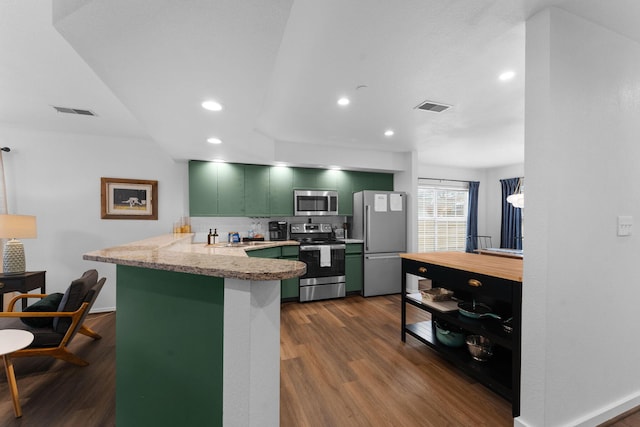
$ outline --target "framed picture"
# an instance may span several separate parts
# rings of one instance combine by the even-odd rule
[[[157,205],[157,181],[132,179],[108,178],[101,178],[101,219],[129,219],[158,220]]]

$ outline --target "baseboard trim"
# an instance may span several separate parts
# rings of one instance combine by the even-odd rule
[[[640,410],[640,392],[636,392],[608,405],[601,408],[596,411],[591,412],[569,423],[565,423],[562,427],[605,427],[609,426],[630,414],[636,411]],[[514,419],[514,427],[537,427],[529,424],[519,418]]]
[[[91,309],[90,314],[97,313],[114,312],[116,311],[116,307],[103,307],[99,308]]]

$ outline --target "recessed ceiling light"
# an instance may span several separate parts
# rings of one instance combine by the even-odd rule
[[[349,105],[350,101],[347,97],[342,97],[338,99],[337,104],[341,106],[345,106]]]
[[[507,81],[513,79],[515,76],[515,72],[510,70],[504,72],[499,75],[499,79],[502,81]]]
[[[221,111],[223,107],[222,106],[221,104],[215,101],[209,100],[211,101],[206,101],[201,104],[203,108],[212,111]]]
[[[277,167],[286,167],[288,166],[287,163],[281,162],[276,162],[275,165]]]
[[[224,163],[227,162],[223,159],[213,159],[213,162],[220,163]]]
[[[210,137],[212,138],[208,138],[207,141],[208,142],[212,144],[221,144],[222,142],[222,140],[218,138],[214,137]]]
[[[333,170],[341,170],[341,167],[337,166],[330,166],[330,169]]]
[[[389,129],[384,132],[385,137],[386,136],[389,137],[394,135],[394,131],[390,129]]]

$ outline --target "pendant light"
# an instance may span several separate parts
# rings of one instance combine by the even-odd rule
[[[512,204],[516,208],[524,208],[524,204],[523,183],[522,185],[523,178],[519,178],[518,183],[516,189],[514,193],[507,197],[507,202]]]

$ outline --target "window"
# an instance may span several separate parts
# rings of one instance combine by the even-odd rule
[[[418,252],[451,251],[465,251],[467,238],[468,194],[468,184],[464,182],[451,182],[435,180],[419,179],[418,188]]]

